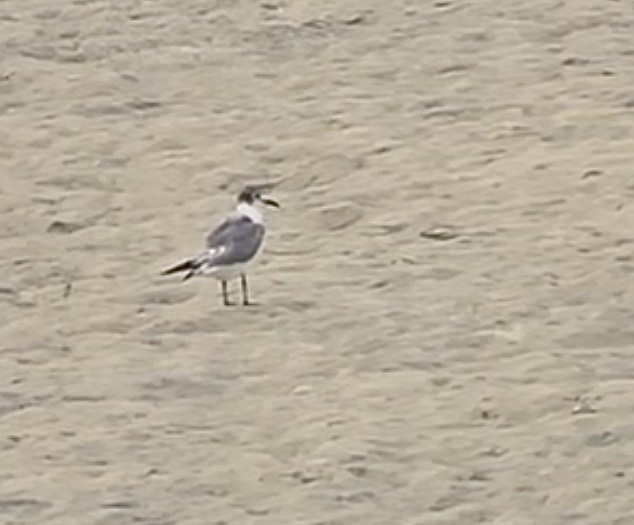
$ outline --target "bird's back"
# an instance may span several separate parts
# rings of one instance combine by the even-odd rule
[[[255,223],[248,217],[234,211],[219,225],[206,236],[206,245],[213,255],[213,265],[220,265],[244,263],[248,261],[256,254],[262,243],[265,231],[264,226],[260,223]]]

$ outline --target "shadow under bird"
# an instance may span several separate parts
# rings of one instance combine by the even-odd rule
[[[272,188],[272,184],[248,185],[238,195],[236,209],[232,212],[215,228],[206,236],[206,250],[162,271],[162,275],[184,272],[183,281],[195,276],[209,276],[220,280],[224,306],[233,304],[229,301],[227,282],[240,276],[243,304],[250,305],[246,272],[249,264],[261,247],[265,233],[263,214],[259,206],[261,204],[279,208],[279,203],[272,199],[264,197],[262,193]]]

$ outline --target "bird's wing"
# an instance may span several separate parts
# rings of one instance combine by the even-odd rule
[[[226,265],[246,262],[252,258],[261,246],[265,231],[263,225],[255,223],[249,218],[241,214],[233,214],[227,218],[207,236],[207,246],[211,265]]]
[[[224,243],[227,232],[230,231],[234,224],[244,217],[243,215],[236,212],[233,212],[225,218],[219,225],[209,232],[206,238],[206,248],[211,249],[216,248],[223,245]]]

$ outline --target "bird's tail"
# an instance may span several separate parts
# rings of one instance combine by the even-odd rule
[[[161,275],[168,275],[185,271],[188,271],[183,278],[183,280],[186,280],[193,276],[201,264],[199,258],[195,257],[196,258],[191,258],[181,262],[166,269],[161,272]]]

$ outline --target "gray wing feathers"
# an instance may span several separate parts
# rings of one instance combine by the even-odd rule
[[[248,218],[240,214],[233,212],[232,214],[228,215],[222,223],[221,223],[208,234],[206,238],[206,245],[208,249],[216,248],[223,245],[227,236],[227,235],[235,224],[243,220],[249,220]]]
[[[261,246],[265,231],[264,226],[253,222],[248,217],[241,215],[236,215],[229,217],[207,236],[207,246],[209,250],[209,259],[208,263],[212,266],[247,262],[253,257]]]

